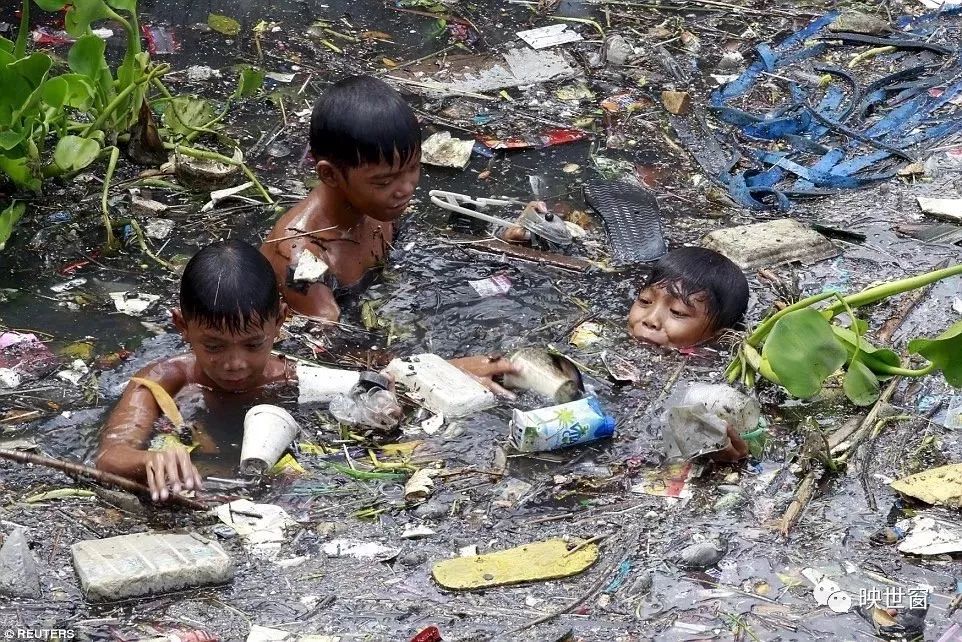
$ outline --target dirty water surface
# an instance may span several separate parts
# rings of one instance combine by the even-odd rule
[[[805,640],[938,639],[960,619],[951,606],[961,573],[956,556],[912,556],[873,543],[870,536],[921,509],[890,490],[888,480],[960,459],[962,442],[943,426],[952,391],[939,376],[899,384],[885,412],[903,416],[862,447],[844,470],[820,478],[810,502],[787,537],[776,529],[811,465],[808,441],[813,423],[827,433],[863,416],[833,387],[815,400],[794,401],[770,384],[758,390],[770,440],[748,463],[667,468],[660,453],[663,401],[685,381],[723,382],[731,346],[727,337],[686,355],[641,345],[627,337],[626,315],[648,268],[568,270],[477,250],[427,195],[432,188],[483,196],[539,197],[588,231],[572,253],[603,264],[607,254],[603,222],[587,212],[580,186],[589,179],[631,173],[657,193],[668,247],[692,243],[713,230],[775,217],[719,201],[696,158],[707,150],[683,148],[657,97],[662,88],[688,87],[704,103],[719,49],[736,49],[750,59],[754,45],[794,31],[829,8],[819,3],[745,3],[743,11],[717,11],[719,3],[693,2],[682,11],[574,1],[443,3],[481,30],[479,40],[437,22],[426,3],[146,0],[140,4],[141,23],[174,33],[179,51],[155,56],[174,65],[170,89],[221,101],[233,91],[236,66],[254,64],[294,80],[266,79],[265,92],[234,107],[226,124],[260,179],[277,190],[280,209],[294,203],[312,186],[306,109],[331,81],[353,71],[392,75],[384,60],[436,65],[435,53],[493,53],[515,42],[514,32],[553,23],[547,16],[565,16],[584,39],[569,46],[584,79],[568,79],[492,92],[493,100],[423,95],[414,84],[399,84],[429,133],[445,130],[468,139],[483,125],[488,135],[537,135],[557,126],[587,128],[587,138],[567,144],[507,152],[477,147],[465,170],[425,166],[414,202],[384,271],[368,291],[344,308],[343,324],[325,328],[295,317],[276,350],[294,358],[346,368],[380,368],[396,356],[430,352],[446,357],[510,352],[526,346],[552,346],[581,364],[587,386],[619,423],[616,438],[534,455],[515,452],[507,442],[512,409],[545,405],[530,393],[482,413],[431,427],[428,414],[409,406],[403,430],[385,441],[420,443],[405,463],[416,466],[444,465],[429,498],[406,502],[403,481],[384,474],[367,480],[343,471],[367,466],[373,453],[389,464],[399,461],[344,434],[325,410],[298,406],[289,390],[257,398],[292,410],[303,428],[293,453],[303,472],[288,470],[251,485],[237,480],[241,425],[252,401],[209,408],[197,394],[177,397],[181,411],[216,440],[220,454],[195,456],[213,500],[246,497],[283,507],[294,522],[272,556],[259,555],[213,517],[98,495],[29,502],[38,492],[84,485],[49,469],[0,460],[0,520],[5,534],[22,525],[40,567],[42,598],[0,600],[0,629],[70,630],[74,640],[173,639],[201,629],[226,640],[245,640],[254,625],[322,639],[404,641],[433,624],[447,640]],[[92,172],[43,193],[1,256],[0,288],[13,290],[0,305],[3,327],[38,334],[68,368],[79,345],[89,344],[89,371],[75,386],[51,376],[0,392],[2,447],[34,447],[51,456],[90,463],[106,413],[139,367],[185,348],[169,319],[179,281],[130,244],[117,256],[101,256],[100,177]],[[839,257],[814,264],[771,267],[770,273],[806,295],[833,289],[848,292],[960,261],[962,250],[950,243],[925,244],[897,231],[900,226],[933,222],[917,214],[916,195],[959,195],[960,169],[950,166],[931,180],[897,179],[795,204],[791,217],[865,235],[837,238]],[[218,541],[235,561],[236,577],[227,585],[102,604],[85,602],[72,566],[70,546],[79,541],[151,530],[185,530]],[[432,567],[468,548],[487,553],[556,537],[597,542],[601,558],[585,572],[566,579],[462,592],[443,590],[432,577]],[[261,204],[229,203],[201,213],[207,195],[146,186],[141,193],[165,202],[176,227],[153,249],[176,266],[213,239],[240,238],[257,244],[280,211]],[[958,319],[959,280],[937,283],[892,337],[897,351],[912,337],[936,335]],[[647,55],[631,66],[588,66],[602,39],[591,22],[639,41]],[[860,596],[887,591],[892,606],[905,607],[917,587],[927,587],[924,626],[904,607],[898,621],[857,607]],[[844,614],[816,601],[811,570],[831,577],[854,604]],[[749,325],[762,318],[782,293],[752,273]],[[139,292],[160,297],[146,313],[137,317],[116,312],[111,292]],[[724,554],[712,564],[684,565],[680,551],[699,542],[717,542]],[[639,370],[638,382],[618,386],[605,369],[608,355],[624,357]],[[209,13],[226,13],[241,22],[243,36],[229,39],[205,27]],[[382,32],[389,35],[360,43],[308,34],[317,19],[337,33]],[[868,308],[870,325],[877,328],[899,308],[899,299]],[[377,545],[375,555],[356,558],[329,545],[346,541]],[[494,277],[511,288],[494,296],[481,295],[473,284]],[[248,32],[262,20],[277,23],[262,38],[260,59]],[[592,97],[559,101],[556,91],[583,83]],[[128,217],[124,184],[110,193],[115,216]],[[186,70],[196,64],[221,72],[207,81],[191,80]],[[699,36],[702,53],[681,47],[682,32]],[[130,164],[114,180],[133,184],[140,169]],[[655,44],[661,43],[681,69],[661,64]],[[56,19],[40,12],[36,23],[57,30]],[[612,95],[631,110],[600,106]],[[534,193],[531,176],[540,176],[546,191]],[[598,336],[572,345],[575,331]],[[918,11],[917,3],[905,2],[890,10]],[[5,6],[0,21],[17,22]],[[62,292],[50,288],[83,278]]]

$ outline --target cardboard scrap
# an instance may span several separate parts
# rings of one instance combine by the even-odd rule
[[[893,490],[932,505],[939,505],[962,509],[962,464],[953,464],[934,468],[897,480],[890,484]]]
[[[516,35],[527,43],[534,49],[538,50],[557,45],[584,40],[582,36],[574,30],[569,29],[569,25],[563,23],[559,23],[539,28],[517,32]]]

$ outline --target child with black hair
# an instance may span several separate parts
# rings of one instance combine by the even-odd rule
[[[730,260],[716,251],[698,247],[683,247],[670,252],[657,261],[631,309],[628,318],[629,332],[634,337],[659,346],[675,348],[686,348],[709,341],[726,329],[736,327],[740,322],[747,308],[749,295],[747,280],[741,270]]]
[[[716,251],[699,247],[683,247],[670,252],[657,261],[629,312],[628,318],[629,332],[634,337],[659,346],[675,348],[687,348],[713,339],[726,329],[738,327],[747,309],[749,296],[747,279],[739,268],[729,259]],[[730,441],[725,449],[711,454],[712,459],[723,462],[735,462],[749,456],[748,445],[730,425],[727,432]]]
[[[337,300],[344,295],[356,293],[364,288],[366,275],[385,258],[395,233],[395,222],[405,211],[420,178],[421,130],[414,112],[397,92],[384,82],[368,76],[355,76],[337,82],[317,100],[311,117],[310,146],[320,182],[309,195],[280,218],[262,247],[262,251],[271,262],[284,298],[294,311],[315,318],[336,321],[341,313]]]
[[[256,399],[267,387],[298,383],[295,363],[271,353],[289,309],[282,301],[270,262],[255,247],[237,240],[215,243],[202,249],[188,263],[181,279],[180,306],[172,311],[173,322],[191,351],[152,363],[134,375],[160,385],[172,398],[192,387],[215,400],[228,397],[232,405],[261,402]],[[147,483],[156,502],[168,499],[170,492],[201,489],[203,483],[186,447],[169,447],[159,451],[147,450],[161,411],[150,389],[136,382],[129,383],[102,430],[96,460],[98,468]],[[457,366],[497,393],[505,393],[491,378],[519,371],[504,358],[480,356],[450,360]]]

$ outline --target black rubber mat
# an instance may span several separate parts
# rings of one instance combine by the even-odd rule
[[[586,202],[603,218],[608,233],[614,265],[624,265],[655,260],[667,253],[667,247],[662,233],[660,211],[654,194],[641,187],[618,181],[593,180],[586,184],[584,190]]]

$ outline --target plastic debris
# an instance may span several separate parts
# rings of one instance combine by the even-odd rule
[[[962,395],[953,395],[949,401],[948,408],[946,412],[946,416],[943,424],[947,429],[957,431],[962,430]]]
[[[384,372],[395,378],[396,383],[408,389],[410,395],[420,400],[423,406],[434,413],[439,413],[450,419],[463,417],[491,407],[497,403],[494,394],[471,376],[434,354],[422,354],[402,359],[393,359]]]
[[[21,333],[10,331],[0,334],[0,380],[3,386],[9,388],[16,388],[24,381],[32,381],[40,378],[48,374],[55,369],[59,361],[49,348],[32,333]]]
[[[122,291],[120,292],[113,292],[109,294],[118,312],[132,316],[140,316],[149,310],[161,298],[157,295],[134,292]]]
[[[585,200],[604,220],[612,248],[612,257],[614,265],[625,265],[658,259],[668,251],[662,232],[660,211],[655,194],[640,186],[619,181],[591,180],[585,186]]]
[[[230,527],[242,538],[245,546],[252,556],[262,559],[276,560],[280,553],[282,545],[286,540],[284,529],[296,524],[282,507],[272,504],[256,504],[246,499],[240,499],[217,507],[214,512],[223,523]]]
[[[518,374],[509,374],[504,376],[503,384],[506,388],[529,390],[557,403],[567,403],[581,396],[584,389],[581,374],[577,366],[569,359],[561,355],[553,354],[541,348],[526,348],[513,353],[509,358],[510,362],[521,370]]]
[[[402,533],[401,536],[402,539],[419,539],[429,537],[435,535],[436,531],[424,525],[408,525]]]
[[[759,403],[727,385],[696,383],[681,386],[665,401],[665,411],[661,418],[662,436],[667,457],[671,459],[690,459],[698,456],[725,449],[730,443],[727,431],[729,426],[739,433],[754,430],[758,425],[760,417]]]
[[[551,539],[474,557],[459,557],[439,562],[432,568],[432,575],[439,585],[450,590],[469,590],[557,579],[580,574],[597,561],[600,552],[598,546],[592,543],[576,548],[580,543],[576,540],[569,542],[562,539]]]
[[[484,279],[469,281],[469,285],[476,291],[479,296],[484,298],[503,295],[510,291],[512,286],[512,282],[508,276],[504,274],[499,274]]]
[[[305,635],[290,633],[282,629],[273,628],[256,625],[252,625],[245,642],[340,642],[342,638],[338,636],[322,635]]]
[[[443,638],[437,626],[430,626],[418,633],[410,642],[443,642]]]
[[[102,539],[82,541],[72,545],[73,563],[85,596],[90,601],[109,601],[179,590],[189,587],[226,583],[234,577],[234,566],[230,558],[219,544],[195,534],[165,533],[139,533]]]
[[[307,249],[303,249],[298,256],[297,262],[292,279],[296,283],[315,283],[321,279],[329,270],[328,264],[319,258],[314,253]]]
[[[347,394],[358,382],[361,374],[357,371],[329,368],[311,365],[299,362],[296,368],[299,395],[298,400],[298,405],[313,404],[326,404],[340,394]]]
[[[727,552],[727,544],[719,540],[710,540],[689,545],[681,551],[678,556],[678,560],[679,564],[687,568],[696,569],[704,569],[715,565],[724,557]]]
[[[917,201],[922,211],[936,218],[956,223],[962,223],[962,199],[931,198],[921,197],[917,197]]]
[[[463,169],[469,164],[475,141],[470,139],[465,140],[452,137],[448,131],[441,131],[432,135],[423,142],[421,149],[422,154],[421,162],[430,165]]]
[[[161,218],[156,218],[147,222],[144,228],[144,232],[147,237],[157,240],[164,240],[171,234],[175,226],[175,222],[171,219]]]
[[[689,483],[691,479],[699,476],[704,468],[688,461],[674,464],[658,469],[643,473],[643,481],[630,488],[633,493],[680,499],[689,499],[692,493]]]
[[[181,49],[172,31],[167,27],[160,25],[148,25],[144,24],[141,29],[148,46],[148,50],[151,55],[167,55],[176,53]]]
[[[569,24],[559,23],[539,28],[517,32],[517,36],[523,40],[534,49],[538,50],[566,43],[581,41],[583,38],[579,33],[569,28]]]
[[[804,264],[811,264],[837,256],[840,252],[826,237],[792,219],[780,219],[718,230],[707,234],[702,240],[702,246],[715,250],[726,256],[744,270],[755,270],[759,268],[775,266],[790,262],[800,262]]]
[[[890,484],[894,491],[918,499],[929,504],[958,508],[962,508],[962,464],[955,464],[933,468],[895,481]]]
[[[941,555],[951,553],[962,552],[962,527],[956,522],[921,514],[909,519],[900,521],[895,526],[906,533],[897,548],[900,552],[917,555]]]
[[[389,390],[389,383],[386,378],[374,373],[361,373],[359,380],[349,393],[336,396],[330,402],[329,411],[339,422],[349,425],[361,426],[383,431],[393,428],[398,424],[402,415],[402,410],[393,392]]]
[[[604,414],[596,397],[591,397],[551,407],[528,411],[514,410],[510,428],[511,443],[519,452],[533,452],[553,450],[614,436],[616,419]]]
[[[81,287],[87,283],[87,278],[79,277],[50,287],[50,290],[55,293],[60,294]],[[0,347],[4,347],[1,344]]]
[[[578,326],[572,333],[569,342],[577,348],[585,348],[599,341],[604,328],[600,323],[589,321]]]
[[[621,34],[615,34],[610,36],[606,39],[604,53],[605,51],[605,61],[613,65],[620,66],[625,65],[634,54],[634,49]]]
[[[10,597],[39,598],[41,594],[40,580],[35,559],[30,551],[22,528],[18,528],[6,537],[0,550],[0,595],[5,595]]]
[[[322,544],[322,551],[329,557],[350,557],[361,560],[388,559],[396,557],[398,550],[377,543],[343,539],[335,539]]]

